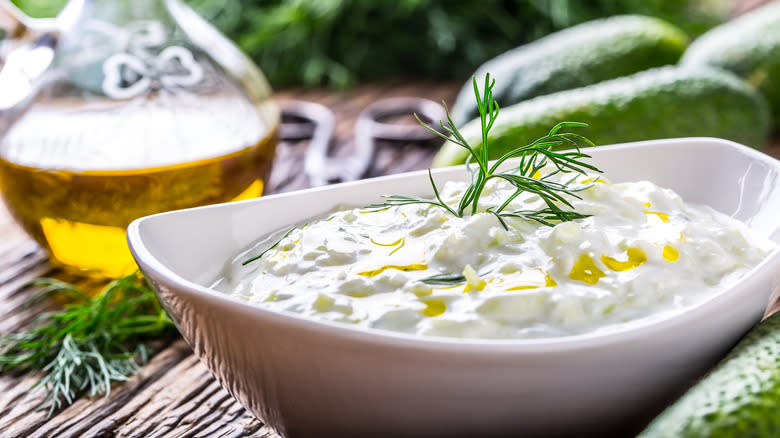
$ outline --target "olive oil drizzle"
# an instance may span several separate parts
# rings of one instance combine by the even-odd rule
[[[662,254],[663,257],[666,261],[670,262],[674,262],[678,260],[679,258],[679,254],[678,250],[673,247],[669,245],[665,245],[663,249]]]
[[[405,238],[402,237],[397,240],[391,243],[386,244],[375,241],[373,238],[369,238],[370,242],[376,245],[386,247],[393,247],[397,245],[399,245],[391,251],[388,255],[389,256],[393,255],[396,252],[405,246]]]
[[[666,213],[651,211],[645,211],[646,216],[647,215],[654,215],[661,219],[662,222],[667,223],[670,221],[669,215]]]
[[[422,311],[423,315],[430,317],[435,317],[440,315],[447,311],[447,305],[443,300],[435,299],[430,299],[423,302],[427,307]]]
[[[576,281],[580,281],[590,285],[595,285],[602,278],[607,275],[597,267],[593,259],[588,254],[581,254],[578,259],[574,264],[569,274],[569,278]]]
[[[545,273],[544,284],[536,284],[520,285],[507,288],[506,291],[527,290],[531,289],[535,289],[545,287],[552,288],[557,286],[557,282],[551,277],[549,273]]]
[[[406,272],[410,271],[423,270],[429,269],[427,264],[411,264],[402,266],[398,265],[388,265],[381,267],[377,269],[365,271],[358,273],[358,275],[370,277],[376,276],[389,269],[394,269]]]
[[[612,257],[602,255],[601,258],[602,263],[608,268],[613,271],[619,272],[631,270],[643,264],[647,261],[647,256],[640,248],[628,248],[626,253],[627,257],[627,261],[620,261]]]

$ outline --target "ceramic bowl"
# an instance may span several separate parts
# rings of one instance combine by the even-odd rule
[[[202,362],[243,406],[286,437],[331,436],[524,436],[533,435],[594,436],[640,426],[712,366],[761,317],[772,294],[780,289],[780,254],[776,251],[736,284],[718,291],[701,304],[659,319],[634,321],[607,332],[538,340],[470,340],[416,336],[312,320],[296,314],[265,310],[237,301],[209,288],[229,260],[268,233],[346,205],[360,206],[379,201],[381,194],[400,193],[431,196],[427,173],[421,171],[272,196],[246,201],[165,213],[140,219],[129,225],[128,236],[133,255],[182,334]],[[744,221],[759,234],[780,242],[780,162],[750,148],[720,139],[693,138],[652,141],[601,147],[591,151],[594,161],[612,182],[650,180],[675,190],[687,202],[704,204]],[[433,171],[437,181],[467,178],[461,166]]]

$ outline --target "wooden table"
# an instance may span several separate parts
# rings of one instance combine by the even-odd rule
[[[108,398],[83,399],[47,418],[47,412],[35,410],[42,396],[29,390],[38,377],[27,375],[0,375],[0,438],[30,437],[277,437],[274,433],[249,414],[220,387],[181,339],[165,344],[136,377],[126,383],[115,385]],[[24,307],[34,290],[24,285],[34,278],[50,275],[51,269],[47,262],[45,253],[12,222],[0,204],[0,333],[14,331],[24,326],[41,311],[55,307],[56,303],[46,302],[34,307]],[[412,84],[392,84],[365,86],[346,92],[308,91],[288,91],[277,94],[279,99],[300,99],[320,102],[333,109],[337,118],[337,134],[336,149],[346,151],[351,147],[352,128],[357,114],[370,103],[381,98],[395,96],[416,96],[452,102],[459,84],[416,83]],[[432,145],[382,143],[368,175],[373,176],[429,167],[435,149]],[[308,142],[280,143],[268,189],[271,194],[307,187],[301,158]],[[769,151],[773,156],[780,157],[780,136],[776,136]]]

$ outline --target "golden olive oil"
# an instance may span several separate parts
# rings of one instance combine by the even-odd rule
[[[63,265],[111,277],[117,277],[131,272],[136,268],[125,241],[125,229],[133,219],[150,214],[177,209],[260,196],[270,167],[276,139],[272,136],[264,139],[254,146],[229,155],[188,163],[149,169],[75,172],[64,170],[50,170],[18,165],[0,159],[0,184],[7,206],[17,220],[39,243],[50,251],[53,261]]]

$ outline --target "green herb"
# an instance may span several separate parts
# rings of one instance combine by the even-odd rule
[[[450,213],[459,217],[463,216],[457,213],[441,199],[431,173],[431,169],[428,170],[429,179],[432,185],[436,199],[435,201],[428,199],[414,196],[402,195],[388,195],[383,197],[387,200],[383,203],[377,203],[368,205],[365,208],[373,212],[385,210],[393,206],[398,206],[412,204],[428,204],[438,206],[447,209]]]
[[[477,152],[460,133],[447,111],[447,124],[440,120],[441,131],[435,129],[417,117],[418,121],[433,133],[468,150],[470,155],[466,165],[471,175],[471,182],[455,208],[443,202],[429,168],[428,173],[436,200],[402,195],[385,195],[385,202],[370,205],[366,208],[377,209],[412,204],[430,204],[443,208],[456,217],[463,217],[467,210],[474,215],[478,210],[480,197],[488,180],[495,178],[503,179],[515,187],[515,191],[499,206],[484,210],[495,215],[504,228],[508,228],[505,219],[511,217],[535,221],[548,226],[554,221],[566,221],[588,217],[573,211],[573,206],[567,197],[579,198],[576,192],[590,188],[594,182],[572,186],[577,174],[586,174],[587,170],[601,172],[598,168],[581,160],[591,157],[581,151],[582,147],[595,146],[590,140],[576,133],[561,131],[566,128],[584,127],[588,124],[576,122],[562,122],[553,127],[546,136],[540,138],[531,143],[508,152],[492,163],[488,161],[489,133],[499,114],[499,105],[493,98],[492,90],[496,82],[487,73],[482,94],[475,77],[473,83],[481,120],[482,148]],[[504,211],[512,201],[523,192],[537,195],[547,207],[532,211]],[[514,157],[520,157],[519,166],[502,172],[499,167],[507,160]],[[562,182],[551,179],[558,174],[575,174],[572,178]],[[573,149],[559,151],[554,150],[566,147]]]
[[[423,283],[431,285],[437,285],[452,286],[460,284],[465,282],[466,280],[465,276],[458,274],[448,274],[439,274],[424,278],[420,280]]]
[[[280,238],[274,243],[259,254],[243,262],[242,267],[254,261],[259,259],[269,251],[273,249],[278,246],[281,241],[288,237],[291,232],[298,227],[292,227]],[[328,221],[334,217],[332,216],[325,220]]]
[[[142,341],[175,332],[174,327],[152,291],[139,273],[110,282],[96,297],[91,298],[74,286],[54,279],[40,279],[33,284],[45,287],[32,299],[33,303],[49,295],[58,294],[66,297],[71,301],[60,311],[41,315],[31,329],[20,333],[7,334],[0,338],[0,371],[42,371],[44,375],[33,388],[37,390],[43,389],[47,394],[41,405],[49,404],[49,416],[64,403],[69,406],[81,395],[109,395],[113,381],[127,381],[148,359],[149,349]]]

